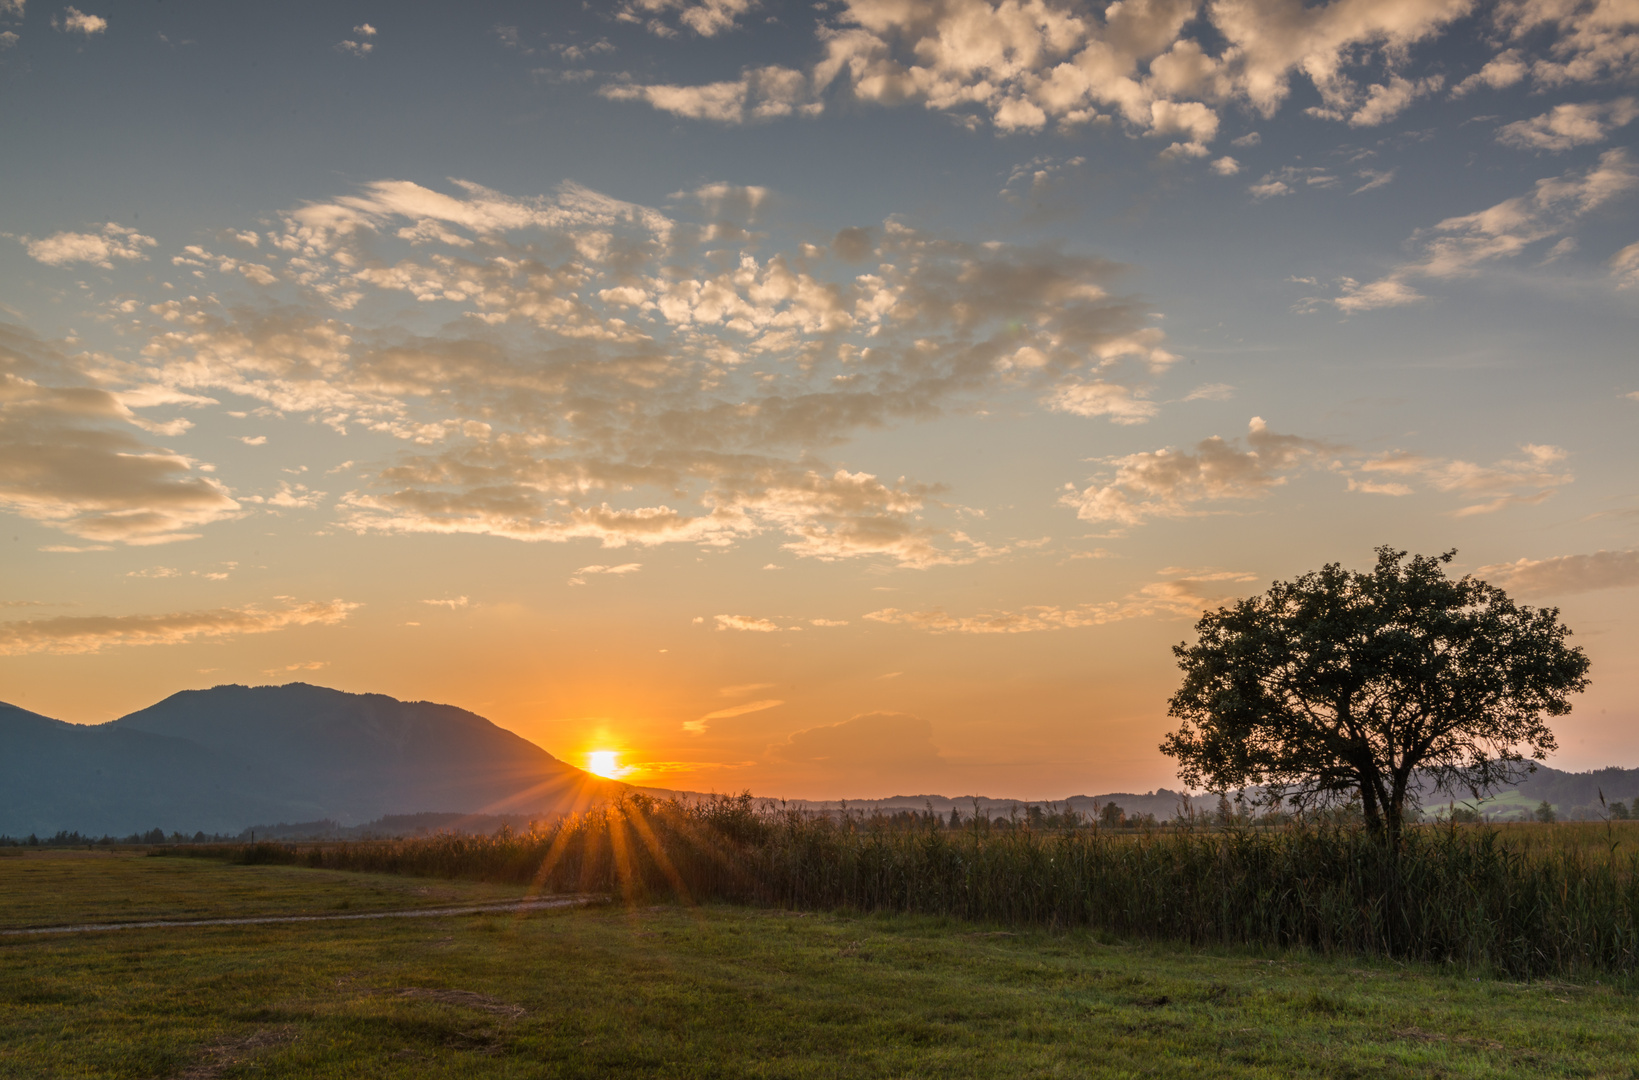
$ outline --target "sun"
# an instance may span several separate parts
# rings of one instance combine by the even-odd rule
[[[618,764],[618,752],[607,750],[590,751],[587,755],[587,771],[599,776],[612,779],[617,778],[630,770]]]

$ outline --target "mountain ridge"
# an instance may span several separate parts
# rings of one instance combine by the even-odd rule
[[[429,815],[452,821],[524,820],[570,812],[633,790],[662,798],[704,799],[700,793],[628,785],[579,771],[530,741],[466,709],[429,701],[406,702],[378,693],[357,694],[295,681],[281,686],[223,684],[203,690],[186,690],[102,725],[75,725],[0,702],[0,836],[50,835],[59,831],[121,835],[150,828],[232,834],[277,822],[333,823],[337,831],[350,832],[378,822]],[[769,800],[808,811],[973,813],[974,807],[995,817],[1057,807],[1089,815],[1112,802],[1130,816],[1171,817],[1185,805],[1210,813],[1217,799],[1162,788],[1143,793],[1121,792],[1043,800],[921,794],[846,800]],[[1539,764],[1536,773],[1497,794],[1481,810],[1519,816],[1546,800],[1565,816],[1597,816],[1600,795],[1611,801],[1639,799],[1639,769],[1606,768],[1575,774]],[[1425,810],[1436,811],[1448,800],[1425,796]]]

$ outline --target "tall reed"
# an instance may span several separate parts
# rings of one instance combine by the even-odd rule
[[[1276,828],[1181,828],[1128,832],[1083,828],[993,827],[982,819],[951,829],[929,817],[924,827],[888,827],[881,819],[820,817],[755,805],[748,797],[683,804],[636,797],[523,832],[308,846],[196,847],[175,852],[358,870],[526,883],[536,890],[609,893],[632,902],[666,899],[737,902],[796,909],[918,912],[992,923],[1096,927],[1119,935],[1207,944],[1257,944],[1445,962],[1511,976],[1631,973],[1639,966],[1639,854],[1575,844],[1525,851],[1484,825],[1408,828],[1397,851],[1357,827],[1294,824]]]

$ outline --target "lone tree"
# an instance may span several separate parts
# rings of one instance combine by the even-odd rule
[[[1443,570],[1456,553],[1412,557],[1384,546],[1371,573],[1348,571],[1335,563],[1205,616],[1197,623],[1198,642],[1173,648],[1185,677],[1168,710],[1183,723],[1160,747],[1180,762],[1179,776],[1190,786],[1219,791],[1261,784],[1270,803],[1287,802],[1300,809],[1345,801],[1358,793],[1368,828],[1397,843],[1403,818],[1415,804],[1414,774],[1420,772],[1441,792],[1465,791],[1477,797],[1534,769],[1520,750],[1542,760],[1557,744],[1542,717],[1567,714],[1570,695],[1586,688],[1589,662],[1582,650],[1565,644],[1571,632],[1559,622],[1557,609],[1515,605],[1502,590],[1469,576],[1452,581]]]

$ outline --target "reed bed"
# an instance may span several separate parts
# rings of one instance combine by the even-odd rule
[[[1355,826],[1315,824],[1147,829],[997,827],[981,818],[954,829],[929,816],[919,828],[864,818],[823,818],[730,798],[690,804],[635,798],[520,832],[310,845],[192,845],[164,851],[364,871],[528,884],[534,890],[609,893],[632,903],[724,901],[792,909],[922,913],[995,924],[1093,928],[1124,937],[1173,940],[1198,945],[1254,945],[1366,954],[1449,964],[1511,977],[1634,974],[1639,967],[1639,852],[1613,828],[1594,844],[1593,827],[1577,828],[1576,842],[1552,845],[1534,833],[1528,846],[1489,826],[1408,827],[1397,851]]]

